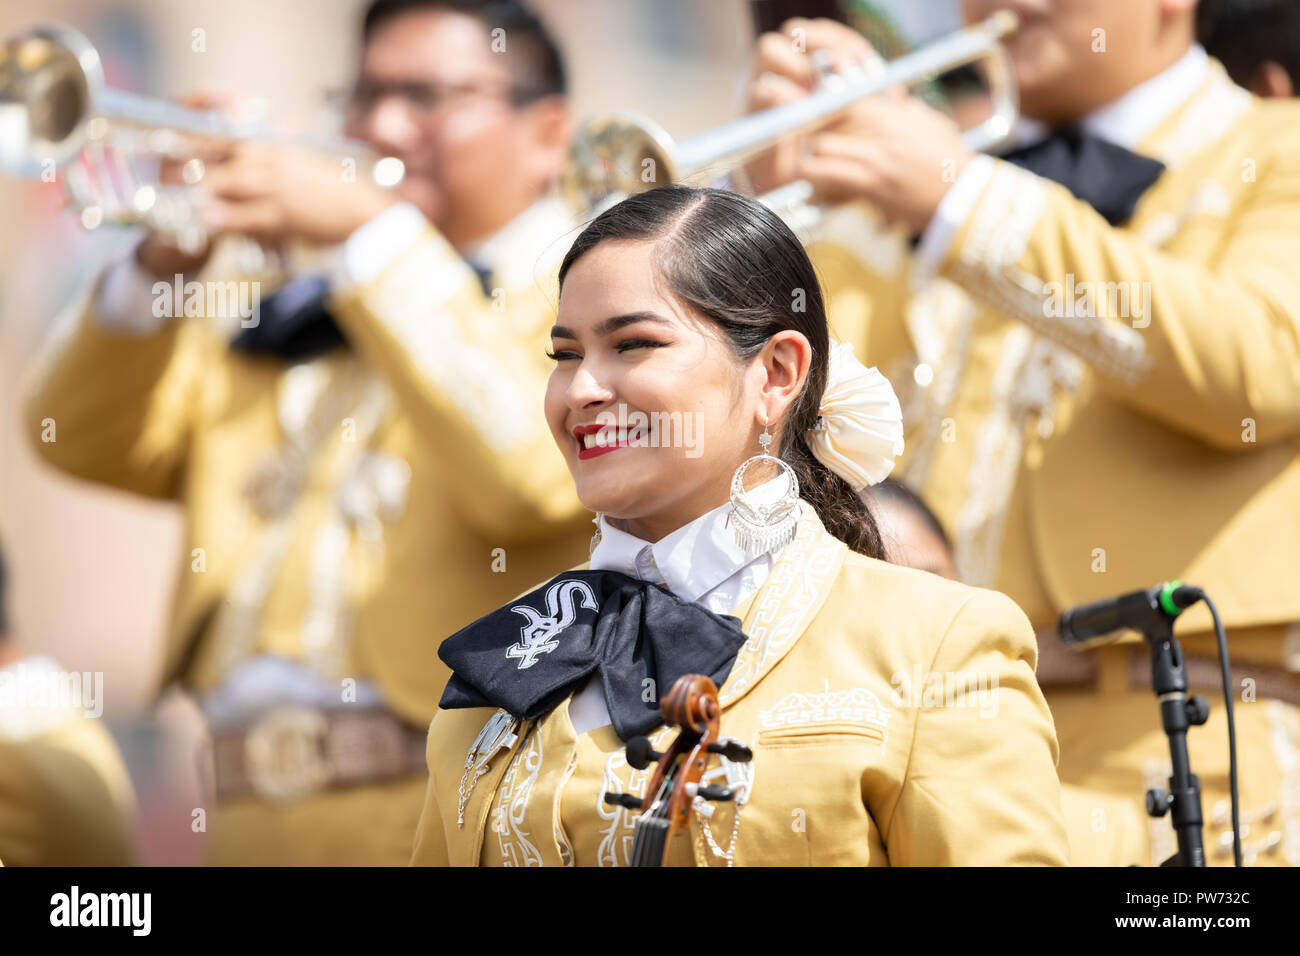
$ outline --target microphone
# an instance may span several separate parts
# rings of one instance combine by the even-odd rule
[[[1058,629],[1062,642],[1075,647],[1088,643],[1122,629],[1133,629],[1149,635],[1157,628],[1165,628],[1185,609],[1200,601],[1205,596],[1201,589],[1173,581],[1142,590],[1081,605],[1063,612],[1059,618]]]

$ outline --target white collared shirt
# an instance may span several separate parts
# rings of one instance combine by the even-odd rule
[[[1204,81],[1209,69],[1209,56],[1201,45],[1193,45],[1177,62],[1082,119],[1079,124],[1085,131],[1133,151],[1149,133],[1192,96]],[[972,159],[945,195],[923,233],[916,251],[915,284],[924,281],[937,269],[958,230],[970,215],[994,169],[994,159],[981,153]],[[1012,142],[1020,148],[1046,138],[1049,130],[1046,124],[1021,116],[1013,129]]]
[[[591,556],[590,569],[615,571],[656,584],[665,584],[677,598],[700,604],[718,614],[728,615],[760,588],[773,567],[782,545],[756,556],[747,555],[736,542],[734,530],[728,526],[729,503],[704,514],[653,544],[612,526],[602,517],[599,524],[601,538]],[[569,715],[578,734],[610,723],[602,682],[595,675],[570,700]],[[780,475],[746,493],[756,503],[767,503],[784,493],[786,479]]]

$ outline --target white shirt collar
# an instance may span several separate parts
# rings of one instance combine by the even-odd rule
[[[766,558],[781,546],[756,556],[748,555],[736,542],[734,530],[727,526],[729,502],[699,517],[656,542],[651,543],[612,526],[602,516],[599,523],[601,538],[591,556],[590,567],[594,570],[613,570],[657,584],[665,583],[675,596],[685,601],[697,602],[708,593],[749,565]],[[781,475],[746,493],[760,503],[784,491],[786,479]]]
[[[1192,96],[1204,81],[1209,69],[1209,58],[1203,46],[1194,44],[1181,58],[1169,67],[1083,118],[1080,124],[1086,131],[1133,151],[1151,131]],[[1047,137],[1048,129],[1044,123],[1022,116],[1017,122],[1014,137],[1018,145],[1027,145]]]
[[[567,232],[573,228],[573,220],[568,208],[560,198],[548,194],[526,209],[495,233],[483,240],[463,246],[459,251],[463,258],[489,270],[493,277],[508,287],[516,286],[530,281],[539,274],[544,262],[549,269],[550,260],[561,258],[568,245],[564,240]]]

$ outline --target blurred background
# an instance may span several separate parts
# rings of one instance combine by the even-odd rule
[[[164,822],[188,817],[199,798],[197,761],[201,739],[196,713],[181,695],[169,695],[156,709],[152,698],[172,588],[182,559],[179,509],[79,483],[38,464],[18,431],[18,400],[24,373],[60,314],[75,306],[89,278],[109,256],[134,240],[131,231],[109,228],[86,233],[67,210],[58,185],[0,179],[0,511],[0,537],[8,557],[13,630],[29,649],[55,657],[68,670],[104,673],[105,721],[123,749],[140,798],[144,864],[197,863],[199,847],[158,840]],[[0,8],[0,37],[38,21],[61,21],[83,32],[101,52],[110,86],[170,99],[193,90],[223,90],[266,98],[273,123],[286,128],[332,131],[323,95],[352,81],[366,0],[43,0],[7,0]],[[576,114],[619,108],[648,114],[678,137],[714,126],[739,115],[755,34],[755,5],[764,16],[763,0],[530,0],[557,38],[566,57]],[[945,33],[959,25],[956,0],[897,0],[859,5],[892,21],[908,45]],[[811,16],[827,4],[811,1],[802,5]]]

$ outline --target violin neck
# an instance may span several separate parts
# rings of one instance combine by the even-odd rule
[[[652,817],[637,818],[634,828],[634,838],[629,861],[631,866],[640,866],[657,867],[662,866],[670,825],[667,819]]]

